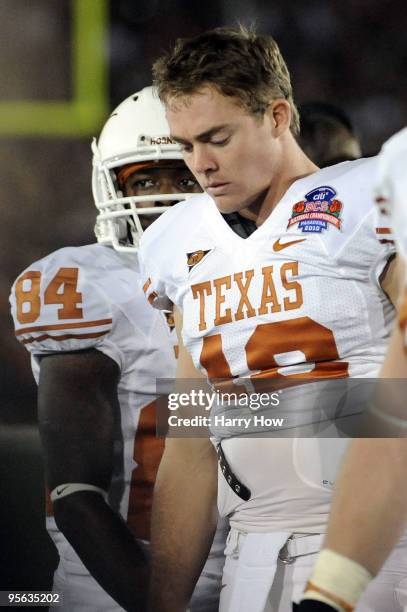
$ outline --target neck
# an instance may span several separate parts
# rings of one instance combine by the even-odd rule
[[[262,192],[258,194],[250,205],[240,210],[239,214],[244,217],[253,220],[258,227],[268,218],[272,211],[292,184],[297,180],[314,173],[319,169],[305,154],[290,134],[290,140],[284,148],[285,154],[280,156],[280,162],[274,173],[273,180],[269,187]]]

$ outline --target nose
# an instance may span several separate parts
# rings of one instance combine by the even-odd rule
[[[216,170],[217,166],[216,160],[214,159],[213,154],[209,150],[205,143],[200,143],[195,146],[192,155],[192,162],[191,164],[193,173],[196,175],[204,175],[212,171]]]
[[[161,200],[158,194],[172,194],[179,193],[180,190],[176,182],[169,177],[162,177],[159,183],[159,188],[157,191],[157,196],[154,202],[154,206],[159,206],[157,207],[166,206],[171,206],[178,202],[178,199],[170,200]]]
[[[179,189],[179,188],[175,180],[174,180],[170,177],[162,177],[159,183],[159,191],[157,191],[161,194],[167,194],[178,193]]]

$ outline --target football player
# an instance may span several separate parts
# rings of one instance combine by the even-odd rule
[[[126,99],[111,115],[103,129],[98,142],[93,143],[93,193],[98,213],[95,231],[98,242],[87,246],[61,249],[30,265],[18,278],[12,288],[11,303],[17,338],[31,354],[33,371],[38,384],[38,415],[50,501],[48,505],[47,528],[58,549],[60,560],[54,578],[54,590],[63,595],[63,609],[71,611],[143,610],[148,576],[145,544],[149,539],[152,490],[164,443],[155,436],[155,379],[161,377],[172,377],[175,371],[175,344],[170,327],[171,314],[155,311],[147,305],[142,291],[137,252],[140,235],[156,216],[175,202],[202,190],[184,163],[178,146],[170,137],[163,106],[152,88],[148,87]],[[206,595],[214,598],[215,579],[204,585]]]
[[[407,605],[405,578],[406,559],[405,552],[398,542],[407,522],[407,491],[405,485],[405,477],[407,470],[407,413],[404,400],[400,405],[402,411],[389,413],[389,393],[384,406],[379,402],[371,417],[379,431],[387,432],[389,426],[392,434],[401,437],[370,440],[360,439],[352,441],[338,479],[324,547],[318,557],[303,600],[299,607],[299,611],[338,610],[342,612],[354,605],[363,589],[384,564],[383,571],[387,569],[386,559],[394,547],[393,557],[399,555],[399,584],[395,584],[395,599],[402,605]],[[389,140],[383,147],[379,156],[377,194],[377,203],[393,230],[401,262],[405,262],[407,254],[407,212],[406,199],[407,129],[404,129]],[[395,325],[387,354],[380,374],[382,378],[407,379],[406,326],[407,298],[405,293],[399,307],[399,325]],[[380,600],[380,592],[372,593],[380,609],[394,610]]]
[[[303,404],[332,412],[329,383],[322,408],[314,402],[315,380],[337,381],[377,375],[385,353],[394,313],[391,268],[395,250],[387,239],[388,229],[376,226],[371,184],[376,170],[376,159],[349,161],[321,170],[307,158],[296,142],[299,126],[288,70],[274,39],[250,31],[220,28],[177,43],[174,49],[155,63],[154,72],[161,99],[165,102],[172,138],[181,144],[186,163],[206,192],[168,210],[142,237],[140,256],[146,271],[146,295],[153,306],[176,305],[178,326],[182,333],[178,371],[179,378],[230,379],[237,388],[275,378],[276,389],[284,389],[282,413],[289,425],[301,417]],[[214,427],[212,431],[219,457],[218,504],[221,514],[229,516],[232,528],[228,539],[220,605],[220,611],[288,611],[300,599],[315,553],[320,549],[327,521],[337,464],[347,440],[308,439],[249,434],[241,428]],[[168,439],[156,483],[152,532],[153,551],[152,609],[172,612],[184,610],[204,560],[214,528],[213,507],[217,489],[216,452],[208,439],[173,438]],[[238,403],[216,405],[232,416]],[[334,421],[325,429],[327,437],[339,436]],[[388,601],[393,601],[393,587],[382,580]],[[171,244],[172,260],[165,255]]]

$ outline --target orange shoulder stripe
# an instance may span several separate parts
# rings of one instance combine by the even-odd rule
[[[97,338],[107,334],[111,330],[104,330],[106,331],[92,333],[78,334],[66,334],[58,336],[54,336],[46,334],[33,338],[26,339],[21,341],[22,344],[27,344],[35,342],[39,342],[46,339],[51,339],[59,342],[70,339],[84,339]]]
[[[69,323],[36,326],[32,327],[22,328],[16,330],[15,335],[18,336],[27,333],[38,331],[60,330],[99,326],[111,324],[113,319],[109,319],[104,319],[85,322]]]

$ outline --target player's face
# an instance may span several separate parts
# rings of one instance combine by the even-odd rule
[[[240,210],[265,197],[275,174],[279,156],[271,120],[267,113],[261,118],[248,113],[234,98],[222,95],[213,86],[208,86],[193,95],[169,100],[167,107],[167,117],[173,138],[180,143],[186,163],[202,187],[214,200],[220,211],[226,213]]]
[[[146,196],[146,200],[141,201],[137,203],[137,208],[146,208],[158,206],[171,206],[179,200],[160,201],[157,195],[163,194],[197,193],[201,192],[200,186],[186,166],[181,160],[169,161],[159,162],[152,167],[144,168],[135,172],[128,177],[124,185],[123,191],[125,196]],[[144,230],[155,220],[157,219],[158,215],[142,215],[139,219]],[[154,195],[154,199],[150,198]]]

